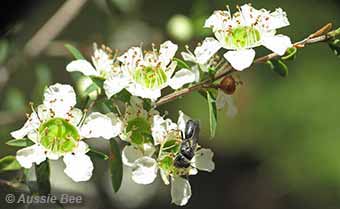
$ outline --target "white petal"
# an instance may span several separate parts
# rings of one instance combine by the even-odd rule
[[[218,30],[227,28],[229,24],[230,25],[231,24],[230,21],[231,14],[227,11],[216,10],[218,11],[214,11],[214,12],[205,22],[204,27],[208,27],[213,29],[214,32]]]
[[[242,17],[247,25],[255,24],[256,22],[260,20],[260,16],[264,13],[267,13],[267,11],[263,9],[261,10],[257,10],[248,4],[245,4],[241,6]]]
[[[249,67],[252,63],[255,57],[255,51],[252,49],[240,49],[242,50],[232,51],[228,51],[228,52],[224,54],[224,56],[232,66],[234,68],[239,71],[241,71]]]
[[[39,164],[44,161],[46,160],[45,150],[39,145],[33,145],[19,150],[17,151],[16,158],[20,165],[25,168],[29,168],[32,167],[33,163]]]
[[[207,63],[210,58],[222,47],[220,43],[215,39],[211,37],[207,37],[202,43],[202,45],[197,47],[194,52],[194,53],[196,56],[197,63],[202,64],[203,64]]]
[[[277,36],[266,37],[263,39],[262,44],[264,46],[270,50],[276,53],[281,56],[284,55],[287,49],[292,46],[292,44],[290,39],[288,36],[280,35],[275,35]]]
[[[164,65],[162,66],[167,66],[170,62],[174,56],[178,48],[178,46],[170,41],[167,41],[160,45],[160,49],[159,53],[160,53],[159,57],[159,61]]]
[[[89,147],[85,142],[81,141],[79,141],[77,146],[73,151],[73,153],[78,154],[85,154],[89,151]]]
[[[150,143],[144,143],[143,146],[143,152],[144,156],[148,156],[150,157],[155,153],[156,149],[154,145]]]
[[[98,72],[99,76],[106,77],[106,76],[112,69],[112,67],[114,60],[113,60],[111,55],[101,48],[98,48],[96,43],[95,45],[94,43],[94,54],[92,57],[92,61],[95,67],[97,72]]]
[[[200,74],[199,67],[196,65],[194,65],[191,69],[191,70],[195,75],[195,82],[199,82],[200,80]]]
[[[134,84],[127,87],[127,89],[132,95],[150,99],[153,101],[157,100],[161,95],[161,90],[159,89],[152,89],[146,88],[138,84]]]
[[[139,150],[133,146],[129,145],[126,145],[122,151],[122,160],[125,165],[129,166],[133,166],[135,161],[143,156],[143,153]]]
[[[46,156],[48,159],[53,160],[58,160],[60,157],[60,155],[56,153],[50,152],[52,151],[47,151]]]
[[[191,193],[191,188],[190,184],[188,180],[181,177],[173,177],[172,180],[171,191],[172,203],[176,204],[177,205],[182,206],[186,205],[192,194]]]
[[[70,123],[75,126],[78,126],[82,118],[83,114],[81,110],[77,108],[74,108],[68,113],[67,118]]]
[[[45,105],[42,104],[38,106],[37,109],[37,113],[38,115],[40,120],[42,121],[46,121],[48,120],[52,117],[51,113]]]
[[[36,113],[34,112],[33,112],[22,128],[16,131],[14,131],[10,133],[12,137],[13,137],[16,139],[21,139],[25,137],[25,136],[35,132],[39,127],[40,126],[40,122]]]
[[[158,169],[156,160],[150,157],[144,157],[137,159],[134,164],[132,170],[132,178],[136,183],[141,184],[149,184],[153,182],[157,176],[157,169]]]
[[[190,117],[185,114],[181,111],[179,111],[179,115],[177,123],[179,130],[180,130],[184,133],[186,125],[186,123],[189,119],[190,121]]]
[[[85,60],[79,59],[80,60],[75,60],[70,63],[66,66],[66,70],[69,72],[75,72],[75,71],[83,73],[86,76],[99,76],[99,74],[94,68],[91,63]]]
[[[117,74],[111,73],[104,82],[103,88],[107,97],[110,98],[114,95],[118,93],[123,89],[128,86],[129,81],[127,77],[123,74],[121,73]]]
[[[167,130],[166,123],[164,119],[164,118],[159,115],[155,115],[154,117],[153,115],[153,120],[151,129],[152,133],[152,136],[154,140],[155,145],[161,144],[166,138],[167,134]]]
[[[167,172],[162,169],[160,169],[160,175],[165,185],[169,185],[170,184],[169,175],[168,176]]]
[[[134,70],[137,66],[138,63],[137,62],[139,59],[139,62],[144,59],[143,58],[142,49],[139,47],[131,47],[128,51],[121,56],[117,58],[117,60],[121,61],[124,67],[128,69],[126,70]]]
[[[195,63],[197,62],[196,57],[192,54],[185,52],[181,52],[181,55],[185,61],[187,61]]]
[[[85,154],[74,153],[72,154],[66,154],[63,159],[66,166],[65,170],[64,171],[73,181],[78,182],[83,181],[87,181],[91,178],[93,169],[93,164],[90,158],[90,157]]]
[[[197,168],[197,169],[210,172],[214,170],[215,166],[215,165],[212,159],[214,154],[210,149],[206,149],[202,148],[203,149],[199,149],[195,154],[194,158],[192,159],[192,163],[193,167]]]
[[[102,137],[106,139],[110,139],[120,134],[122,129],[122,123],[120,119],[115,115],[113,114],[109,114],[105,115],[101,113],[97,112],[93,112],[85,119],[84,123],[80,129],[81,136],[85,138],[97,138]]]
[[[64,118],[69,111],[73,108],[76,103],[76,95],[74,90],[72,86],[68,85],[64,85],[58,83],[51,86],[45,90],[44,95],[44,100],[43,104],[44,104],[46,108],[55,113],[55,117],[62,117]]]
[[[271,30],[281,28],[289,25],[290,24],[288,20],[286,12],[284,12],[280,7],[270,14],[270,16],[268,26],[269,26],[269,30]]]
[[[188,83],[190,83],[194,82],[196,77],[194,73],[187,69],[180,69],[182,70],[177,71],[173,77],[169,80],[169,86],[174,89],[178,89],[182,87],[184,85]]]

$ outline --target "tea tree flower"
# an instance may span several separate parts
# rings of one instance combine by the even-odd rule
[[[103,87],[107,96],[110,97],[115,94],[118,93],[127,86],[129,80],[128,76],[120,67],[117,60],[115,58],[112,51],[109,47],[103,46],[99,49],[95,43],[94,45],[94,53],[92,57],[92,65],[89,61],[82,59],[75,60],[68,64],[66,68],[67,72],[80,72],[86,76],[96,77],[104,80]]]
[[[78,59],[73,61],[67,65],[66,70],[69,72],[80,72],[86,76],[93,76],[97,77],[106,78],[110,72],[114,69],[115,61],[112,54],[112,50],[110,48],[103,46],[102,48],[98,48],[97,44],[93,44],[94,52],[92,58],[92,65],[89,61],[82,59]]]
[[[158,114],[158,112],[152,109],[148,111],[144,109],[143,104],[143,100],[137,97],[132,96],[129,103],[131,104],[127,105],[123,119],[124,123],[123,131],[120,135],[121,139],[128,142],[130,145],[125,146],[122,152],[122,159],[124,164],[132,168],[132,178],[136,183],[141,184],[149,184],[153,182],[157,175],[157,164],[156,160],[152,157],[156,149],[153,143],[153,140],[151,132],[151,128],[152,120],[153,116]]]
[[[235,69],[240,71],[250,66],[255,58],[255,53],[254,48],[262,45],[281,56],[285,53],[288,48],[292,46],[290,38],[284,35],[276,35],[276,29],[277,29],[290,25],[286,14],[280,7],[273,12],[270,12],[264,9],[257,10],[246,3],[238,9],[240,10],[232,15],[230,11],[223,11],[219,10],[214,12],[206,21],[204,26],[212,29],[216,38],[220,43],[220,47],[230,50],[223,55]]]
[[[186,204],[191,196],[191,187],[189,181],[184,177],[197,174],[198,170],[202,170],[211,172],[214,168],[214,164],[212,160],[213,154],[211,150],[198,147],[194,149],[194,157],[191,159],[187,168],[180,168],[175,166],[175,159],[180,151],[182,140],[182,136],[181,132],[185,130],[186,123],[190,118],[181,112],[177,123],[173,123],[170,119],[165,119],[158,115],[154,115],[152,134],[154,142],[160,146],[158,155],[156,157],[154,152],[147,151],[143,153],[140,149],[130,146],[125,147],[122,154],[126,165],[129,165],[133,168],[132,177],[135,182],[141,184],[151,184],[155,179],[159,170],[164,183],[168,185],[171,181],[171,195],[173,203],[181,206]]]
[[[117,58],[122,64],[121,69],[129,74],[130,83],[126,84],[126,88],[132,95],[155,100],[161,96],[161,90],[166,87],[169,86],[174,89],[182,88],[182,86],[195,80],[195,74],[188,69],[181,69],[174,74],[176,66],[176,62],[172,60],[177,50],[178,46],[169,41],[167,41],[160,45],[160,49],[158,50],[154,48],[152,51],[146,51],[143,55],[141,47],[132,47],[124,54]],[[115,80],[116,79],[112,78],[108,80],[110,86],[118,85]]]
[[[76,95],[72,87],[68,85],[56,84],[46,89],[44,93],[44,99],[43,104],[37,107],[37,111],[33,110],[28,120],[21,129],[10,133],[16,139],[20,139],[27,136],[34,144],[34,145],[18,150],[16,157],[21,166],[25,168],[30,168],[34,163],[39,164],[47,159],[56,160],[62,157],[66,166],[64,172],[76,182],[89,180],[92,175],[93,165],[90,157],[86,154],[89,150],[88,145],[81,139],[88,138],[101,137],[109,139],[118,135],[121,131],[122,124],[119,118],[112,114],[105,115],[98,112],[94,112],[87,115],[79,109],[75,107],[76,101]]]

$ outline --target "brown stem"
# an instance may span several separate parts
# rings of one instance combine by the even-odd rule
[[[237,70],[233,69],[231,65],[227,64],[226,64],[220,72],[216,73],[214,77],[214,78],[207,79],[200,82],[191,86],[169,94],[162,97],[156,102],[156,107],[174,100],[180,97],[195,91],[198,91],[209,86],[209,84],[219,79],[236,71]],[[328,34],[320,34],[319,36],[315,37],[315,33],[313,33],[306,38],[293,44],[294,47],[299,48],[303,48],[307,45],[317,43],[324,42],[336,36],[340,35],[340,30],[338,29],[327,33]],[[270,54],[260,57],[254,60],[253,64],[264,63],[279,56],[278,54],[274,53],[270,53]],[[320,33],[318,32],[325,27],[325,26],[323,27],[316,32]],[[251,66],[247,68],[248,70]]]

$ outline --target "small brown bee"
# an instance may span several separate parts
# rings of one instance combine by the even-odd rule
[[[229,95],[231,95],[235,92],[236,88],[236,87],[238,83],[232,76],[225,76],[222,80],[218,86],[218,88],[219,88],[224,92]]]

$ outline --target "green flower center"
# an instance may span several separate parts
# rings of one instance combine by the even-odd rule
[[[136,118],[131,120],[127,122],[126,132],[130,134],[130,136],[131,142],[137,145],[141,145],[145,143],[152,142],[151,128],[150,124],[146,119],[139,117]]]
[[[260,41],[261,40],[261,36],[259,31],[253,27],[249,26],[242,26],[244,27],[239,27],[235,28],[228,32],[228,33],[225,38],[226,44],[231,48],[233,49],[253,47],[257,45]]]
[[[156,68],[150,67],[146,67],[142,68],[138,68],[134,73],[133,78],[136,82],[145,87],[148,88],[152,89],[161,87],[167,80],[167,76],[165,72],[161,68],[155,67]]]
[[[60,154],[70,152],[76,147],[77,143],[80,139],[80,136],[76,128],[64,119],[60,118],[53,118],[43,123],[39,128],[40,139],[40,143],[47,149],[52,151],[54,153],[58,153]]]

